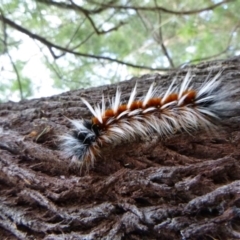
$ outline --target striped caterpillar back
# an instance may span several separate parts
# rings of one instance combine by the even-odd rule
[[[127,103],[121,103],[121,92],[118,88],[115,96],[110,103],[110,107],[106,109],[106,104],[104,96],[102,98],[102,103],[92,107],[87,100],[82,99],[83,102],[91,112],[93,116],[91,120],[71,120],[74,130],[70,133],[62,137],[62,143],[61,147],[66,156],[85,164],[88,167],[93,164],[96,157],[101,154],[101,147],[111,144],[119,144],[123,141],[133,140],[137,137],[145,137],[154,132],[163,137],[171,136],[177,131],[193,132],[199,129],[213,129],[215,121],[230,116],[235,107],[228,98],[234,92],[231,87],[224,86],[220,80],[221,72],[211,79],[207,79],[200,87],[195,87],[191,85],[192,76],[189,71],[180,86],[176,86],[174,80],[165,93],[160,93],[154,83],[150,86],[146,95],[136,100],[137,88],[137,84],[133,89]]]

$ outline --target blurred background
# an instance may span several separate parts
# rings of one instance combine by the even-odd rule
[[[27,98],[34,98],[54,95],[69,90],[114,83],[148,73],[165,73],[170,70],[207,60],[222,59],[240,54],[240,38],[239,34],[240,20],[240,1],[228,0],[223,1],[211,0],[112,0],[0,0],[0,102],[9,101],[17,101]]]

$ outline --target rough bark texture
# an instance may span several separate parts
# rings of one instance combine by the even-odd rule
[[[89,112],[79,99],[83,96],[93,103],[98,102],[102,94],[111,95],[115,93],[116,85],[81,90],[77,90],[51,97],[24,101],[17,103],[9,102],[0,104],[0,239],[166,239],[240,239],[240,128],[238,115],[225,121],[216,133],[212,135],[202,132],[197,132],[192,135],[180,134],[160,141],[155,135],[138,142],[123,144],[117,147],[110,146],[104,149],[103,157],[95,161],[95,167],[88,172],[79,170],[66,159],[58,148],[59,144],[58,136],[70,130],[70,125],[66,117],[73,119],[80,118],[90,118]],[[217,61],[190,67],[198,77],[194,81],[201,82],[204,76],[222,71],[225,77],[224,84],[235,84],[239,88],[240,70],[240,57],[223,61]],[[152,80],[165,88],[176,72],[163,76],[158,74],[145,76],[120,83],[121,88],[127,98],[137,79],[140,91],[139,95],[147,90]],[[184,76],[188,69],[180,69],[178,76]]]

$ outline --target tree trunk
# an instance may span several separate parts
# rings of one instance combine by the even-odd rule
[[[151,136],[147,139],[104,148],[102,157],[97,158],[94,167],[87,171],[80,171],[70,160],[65,158],[59,148],[59,137],[71,129],[68,119],[90,118],[91,115],[79,98],[84,97],[92,103],[98,103],[103,95],[110,96],[115,94],[117,84],[84,90],[81,89],[46,98],[27,100],[17,103],[9,102],[0,104],[0,239],[193,239],[240,239],[240,135],[239,114],[224,121],[215,134],[211,134],[201,131],[191,134],[177,134],[170,138],[161,140],[156,136]],[[138,82],[139,96],[145,92],[153,81],[165,90],[175,75],[184,77],[189,69],[197,76],[194,81],[200,83],[209,74],[215,74],[223,70],[224,84],[235,84],[236,88],[240,86],[240,56],[226,61],[216,61],[184,68],[168,75],[146,75],[118,84],[123,92],[123,99],[127,99],[134,85]]]

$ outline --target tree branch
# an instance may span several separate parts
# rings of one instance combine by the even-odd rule
[[[192,10],[178,11],[173,10],[162,7],[155,7],[157,6],[149,7],[143,7],[139,6],[137,7],[133,6],[115,5],[113,4],[99,3],[93,0],[89,0],[89,2],[91,2],[97,5],[98,5],[102,6],[101,10],[104,10],[108,8],[120,9],[129,10],[133,10],[138,11],[136,10],[147,11],[154,11],[158,10],[169,14],[182,15],[189,15],[199,13],[205,11],[213,10],[214,9],[224,4],[235,0],[225,0],[215,4],[209,6],[204,8]],[[96,12],[93,9],[92,11],[88,11],[92,13],[92,14]],[[71,7],[69,6],[68,6],[69,8]],[[102,8],[106,7],[105,8],[105,9]],[[99,11],[99,10],[100,9],[96,10]]]
[[[160,45],[164,54],[168,60],[169,63],[172,68],[174,68],[174,64],[172,59],[171,58],[165,45],[164,44],[163,36],[162,31],[162,26],[161,15],[161,11],[158,12],[159,24],[159,29],[158,34],[153,34],[155,35],[154,37],[156,40]],[[155,0],[156,9],[158,7],[157,5],[157,1]]]
[[[87,11],[82,11],[82,12],[89,21],[92,26],[94,30],[98,35],[105,34],[118,29],[119,28],[126,23],[122,22],[120,22],[119,25],[118,25],[114,27],[109,29],[110,30],[104,31],[99,31],[95,24],[93,20],[90,16],[89,12]],[[73,6],[79,7],[71,0],[70,0]]]
[[[72,48],[70,49],[72,50],[76,50],[74,49],[78,48],[86,42],[93,36],[95,31],[92,31],[84,40]],[[114,12],[102,23],[97,27],[102,27],[106,22],[110,21],[111,18],[114,17],[117,11]],[[80,24],[79,26],[78,30],[80,28]],[[74,35],[72,38],[73,40]],[[77,29],[76,33],[78,31]],[[76,34],[75,32],[74,36]],[[86,20],[85,18],[84,21]]]
[[[83,14],[88,20],[92,26],[95,32],[95,33],[99,35],[108,33],[112,31],[114,31],[121,27],[121,26],[125,24],[124,22],[120,21],[120,23],[116,26],[106,31],[100,31],[96,25],[95,24],[93,20],[90,16],[90,15],[94,13],[90,10],[88,10],[79,6],[71,0],[70,0],[71,4],[67,4],[62,2],[57,2],[45,0],[37,0],[38,2],[43,3],[48,5],[52,5],[56,6],[60,8],[66,9],[77,10]],[[105,10],[106,7],[102,7],[104,8],[100,8],[96,11],[94,11],[95,15],[97,13],[99,13],[104,10]]]
[[[27,35],[32,38],[37,40],[47,46],[52,55],[55,59],[59,57],[54,53],[53,48],[76,55],[77,56],[85,57],[100,60],[106,60],[111,62],[115,62],[121,64],[131,67],[135,68],[144,69],[155,71],[169,71],[174,69],[168,68],[153,68],[151,67],[138,65],[127,62],[112,58],[108,57],[90,54],[73,51],[55,44],[49,41],[43,37],[33,33],[19,25],[2,15],[0,18],[0,20],[7,24],[13,28]]]

